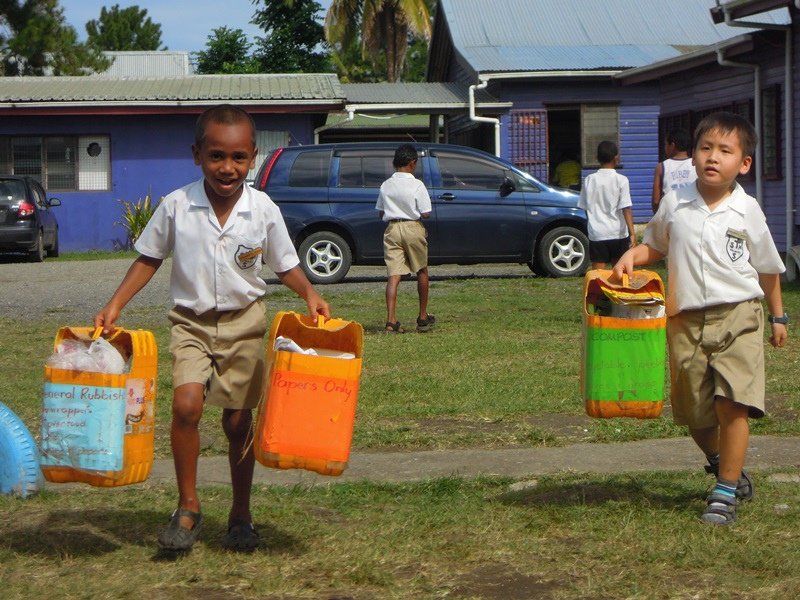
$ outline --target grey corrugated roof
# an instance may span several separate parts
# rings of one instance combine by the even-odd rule
[[[468,101],[468,86],[451,82],[422,82],[420,83],[381,83],[341,84],[349,105],[385,105],[436,107],[458,106],[463,107]],[[485,90],[476,90],[475,95],[476,103],[483,105],[498,105],[503,104]]]
[[[338,79],[335,74],[263,74],[259,75],[199,75],[169,78],[132,78],[110,79],[87,77],[0,77],[0,104],[20,106],[33,105],[45,106],[57,104],[102,106],[107,105],[142,105],[169,106],[218,102],[229,102],[245,104],[328,104],[342,106],[345,96]]]
[[[752,30],[713,24],[709,10],[716,5],[715,0],[535,0],[440,0],[442,11],[436,18],[445,18],[457,53],[478,73],[566,70],[613,70],[641,66],[680,55],[686,48],[713,44]],[[758,15],[758,21],[788,24],[790,15],[784,10]]]
[[[92,75],[92,77],[175,77],[191,75],[193,71],[188,52],[184,51],[104,51],[103,55],[113,60],[111,66],[104,72]]]

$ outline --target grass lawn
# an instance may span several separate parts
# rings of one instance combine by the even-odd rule
[[[363,367],[353,446],[360,449],[400,448],[419,449],[561,445],[578,441],[617,441],[686,435],[684,430],[672,425],[667,406],[662,418],[640,421],[632,419],[590,420],[585,414],[579,387],[581,364],[581,279],[515,278],[444,280],[433,282],[431,305],[438,322],[433,334],[384,335],[383,331],[383,288],[379,284],[332,292],[322,288],[336,316],[361,322],[366,329]],[[38,432],[44,365],[59,325],[57,314],[40,321],[0,316],[0,372],[14,375],[0,378],[0,399],[18,414],[33,432]],[[768,417],[753,423],[753,433],[800,434],[798,380],[795,376],[800,360],[800,345],[790,338],[789,345],[776,351],[766,341]],[[156,456],[169,456],[169,423],[172,392],[168,348],[169,327],[162,307],[145,307],[126,313],[126,324],[155,331],[160,353],[157,406]],[[202,424],[203,453],[224,454],[227,446],[218,423],[219,412],[209,406]],[[269,310],[305,310],[290,291],[275,287],[267,299]],[[399,320],[408,324],[414,323],[414,282],[401,284]],[[800,315],[800,286],[788,284],[784,293],[786,309],[792,316]]]
[[[174,488],[104,490],[85,487],[75,491],[45,494],[26,500],[0,496],[0,577],[4,600],[41,598],[109,600],[149,598],[161,599],[362,600],[407,599],[607,599],[632,598],[713,600],[720,598],[784,599],[794,597],[800,586],[799,485],[779,483],[757,474],[757,499],[739,510],[739,521],[729,528],[715,528],[697,522],[710,477],[697,472],[601,476],[566,475],[540,478],[532,487],[510,488],[510,479],[444,479],[405,485],[347,484],[313,488],[256,487],[253,496],[254,519],[262,534],[263,547],[251,555],[233,555],[220,548],[230,497],[228,488],[202,489],[206,522],[202,536],[189,555],[177,558],[158,554],[154,536],[175,504]]]
[[[51,598],[262,599],[266,600],[423,598],[498,599],[537,598],[788,598],[800,590],[799,470],[782,473],[787,484],[765,472],[756,473],[757,499],[741,508],[738,522],[729,529],[702,526],[696,521],[711,479],[702,472],[548,476],[526,486],[505,478],[444,479],[412,484],[348,483],[322,487],[257,487],[253,496],[254,519],[264,538],[263,548],[249,556],[230,555],[220,548],[231,490],[215,487],[202,490],[206,528],[191,555],[176,558],[157,554],[154,536],[175,504],[175,487],[142,485],[110,490],[80,486],[25,499],[0,495],[0,598]],[[383,335],[383,288],[378,286],[325,293],[339,317],[360,321],[366,328],[365,355],[354,440],[357,449],[413,449],[563,445],[579,441],[615,441],[686,435],[665,416],[647,421],[586,419],[579,391],[582,281],[528,278],[436,280],[431,295],[438,326],[432,334]],[[60,323],[56,316],[37,321],[0,316],[0,399],[19,415],[34,433],[38,432],[43,366]],[[799,343],[790,338],[789,346],[777,351],[766,344],[768,417],[752,424],[753,433],[797,435]],[[161,458],[169,456],[168,431],[171,392],[166,320],[161,310],[144,308],[126,318],[127,323],[155,331],[160,351],[156,452]],[[226,448],[214,409],[209,409],[202,426],[203,453],[220,455]],[[413,324],[413,283],[402,284],[400,321]],[[280,290],[268,297],[270,309],[302,309],[291,293]],[[800,287],[790,283],[784,293],[787,310],[797,321],[800,311]]]

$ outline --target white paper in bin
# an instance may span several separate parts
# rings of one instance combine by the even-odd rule
[[[611,302],[611,312],[610,316],[617,318],[630,319],[651,319],[663,317],[665,313],[665,309],[663,304],[631,304],[615,303]]]

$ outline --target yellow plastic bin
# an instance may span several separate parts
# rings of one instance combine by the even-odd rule
[[[270,331],[267,352],[268,378],[264,395],[259,407],[254,448],[256,459],[265,466],[282,469],[300,468],[326,475],[339,475],[347,468],[353,432],[363,353],[363,328],[357,322],[319,317],[316,326],[310,317],[290,312],[280,312],[275,315]],[[274,351],[276,336],[292,339],[299,347],[317,349],[321,355],[310,355],[283,350]],[[339,358],[323,354],[350,353],[353,358]]]
[[[130,358],[130,371],[121,375],[45,367],[45,377],[41,434],[42,470],[47,481],[59,483],[81,482],[100,487],[122,486],[146,480],[152,467],[153,457],[157,368],[157,347],[152,332],[143,330],[127,330],[118,328],[108,340],[125,358]],[[91,341],[96,330],[86,327],[62,327],[56,335],[54,349],[65,339]]]
[[[636,271],[619,285],[608,281],[611,270],[592,270],[585,275],[583,317],[583,363],[581,373],[581,391],[584,399],[586,412],[590,417],[605,418],[617,417],[656,418],[661,414],[664,398],[666,363],[666,317],[664,313],[664,286],[657,272],[642,270]]]

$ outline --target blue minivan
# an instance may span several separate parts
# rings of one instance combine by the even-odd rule
[[[414,143],[419,156],[415,176],[424,182],[431,197],[433,208],[431,218],[423,221],[429,233],[429,264],[526,263],[538,275],[556,277],[582,275],[588,264],[588,245],[585,212],[577,207],[578,195],[574,192],[546,185],[506,161],[476,149],[448,144]],[[379,187],[393,172],[392,160],[398,143],[366,142],[284,147],[276,149],[265,161],[255,179],[254,186],[266,192],[280,208],[301,260],[301,267],[313,283],[335,283],[343,280],[351,265],[383,265],[383,225],[375,208]]]

